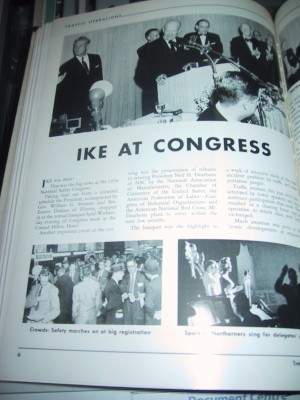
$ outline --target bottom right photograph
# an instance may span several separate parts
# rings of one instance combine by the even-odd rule
[[[295,247],[273,243],[250,241],[221,240],[182,239],[178,241],[178,325],[199,327],[212,326],[230,326],[300,328],[300,249]]]

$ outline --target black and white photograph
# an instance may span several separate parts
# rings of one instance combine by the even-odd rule
[[[287,84],[287,88],[289,89],[300,80],[300,28],[299,24],[300,22],[299,18],[295,18],[292,22],[285,27],[279,36],[282,55],[284,71],[286,79]]]
[[[178,325],[203,327],[210,326],[270,327],[291,328],[300,328],[300,249],[294,247],[278,244],[252,241],[222,240],[207,240],[187,239],[178,242]]]
[[[38,245],[33,247],[27,290],[23,322],[27,323],[58,324],[96,324],[119,325],[161,325],[162,245],[162,240],[144,241],[60,244],[52,245]]]
[[[65,37],[59,70],[50,131],[50,137],[94,131],[109,130],[114,128],[185,121],[228,121],[249,123],[267,127],[286,134],[286,120],[274,38],[265,27],[244,18],[227,15],[205,14],[195,14],[144,21]]]

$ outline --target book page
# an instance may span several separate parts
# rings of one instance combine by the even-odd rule
[[[1,262],[5,267],[4,302],[1,310],[0,377],[5,380],[132,388],[233,391],[299,390],[299,313],[297,277],[299,266],[300,211],[293,154],[276,54],[271,58],[264,43],[268,36],[274,41],[274,29],[270,15],[256,4],[242,5],[237,1],[212,3],[191,0],[183,5],[181,1],[149,2],[58,20],[40,30],[29,80],[32,90],[25,103],[19,143],[15,158],[15,171],[1,247]],[[144,33],[150,30],[156,38],[145,47]],[[241,53],[241,38],[245,46]]]
[[[287,1],[278,12],[275,20],[278,31],[278,35],[281,48],[282,58],[284,71],[288,93],[288,100],[291,119],[291,124],[294,137],[295,157],[299,171],[300,159],[300,125],[299,116],[300,86],[299,82],[300,78],[300,49],[299,36],[300,8],[297,1]]]

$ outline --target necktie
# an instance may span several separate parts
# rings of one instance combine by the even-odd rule
[[[40,286],[38,293],[38,298],[41,294],[42,290],[42,286]],[[39,301],[35,307],[36,312],[39,308]]]
[[[132,293],[133,295],[134,281],[134,275],[132,274],[130,274],[130,282],[129,289],[129,293]]]
[[[200,40],[203,46],[204,44],[205,46],[206,39],[206,35],[200,35]]]
[[[174,52],[178,51],[177,50],[176,42],[175,42],[171,40],[170,42],[169,40],[170,47],[171,45],[171,50]]]
[[[84,60],[84,57],[82,57],[82,64],[87,74],[89,74],[89,70],[87,64]]]

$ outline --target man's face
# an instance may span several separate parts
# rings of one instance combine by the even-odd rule
[[[124,272],[123,270],[119,270],[121,271],[117,271],[115,274],[117,282],[118,281],[122,280],[124,276]]]
[[[99,264],[99,268],[100,270],[104,270],[105,266],[104,262],[102,261],[100,261]]]
[[[256,30],[254,31],[253,32],[253,36],[256,40],[261,41],[262,41],[262,37],[260,32]]]
[[[127,264],[127,268],[129,273],[131,274],[135,273],[135,272],[137,269],[137,264],[133,261],[128,261]]]
[[[58,277],[60,277],[64,275],[65,271],[63,268],[60,268],[57,273]]]
[[[247,24],[242,24],[240,29],[242,33],[243,36],[246,37],[246,38],[251,36],[251,30],[249,25]]]
[[[167,23],[166,24],[163,31],[165,40],[169,41],[175,39],[179,31],[179,29],[180,27],[178,22],[174,21],[171,21]]]
[[[88,46],[86,41],[84,40],[79,40],[75,42],[73,47],[74,55],[80,57],[82,57],[86,55]]]
[[[206,35],[208,31],[210,26],[209,23],[205,22],[206,21],[201,21],[197,26],[196,28],[199,35]]]
[[[258,104],[258,98],[254,98],[249,96],[244,98],[242,108],[242,114],[241,120],[245,118],[251,117],[254,114]]]
[[[45,287],[49,281],[49,276],[47,275],[41,275],[40,278],[40,283],[42,287]]]
[[[157,39],[159,38],[159,31],[157,30],[158,31],[154,30],[156,31],[151,31],[148,36],[147,38],[148,42],[152,42]]]

